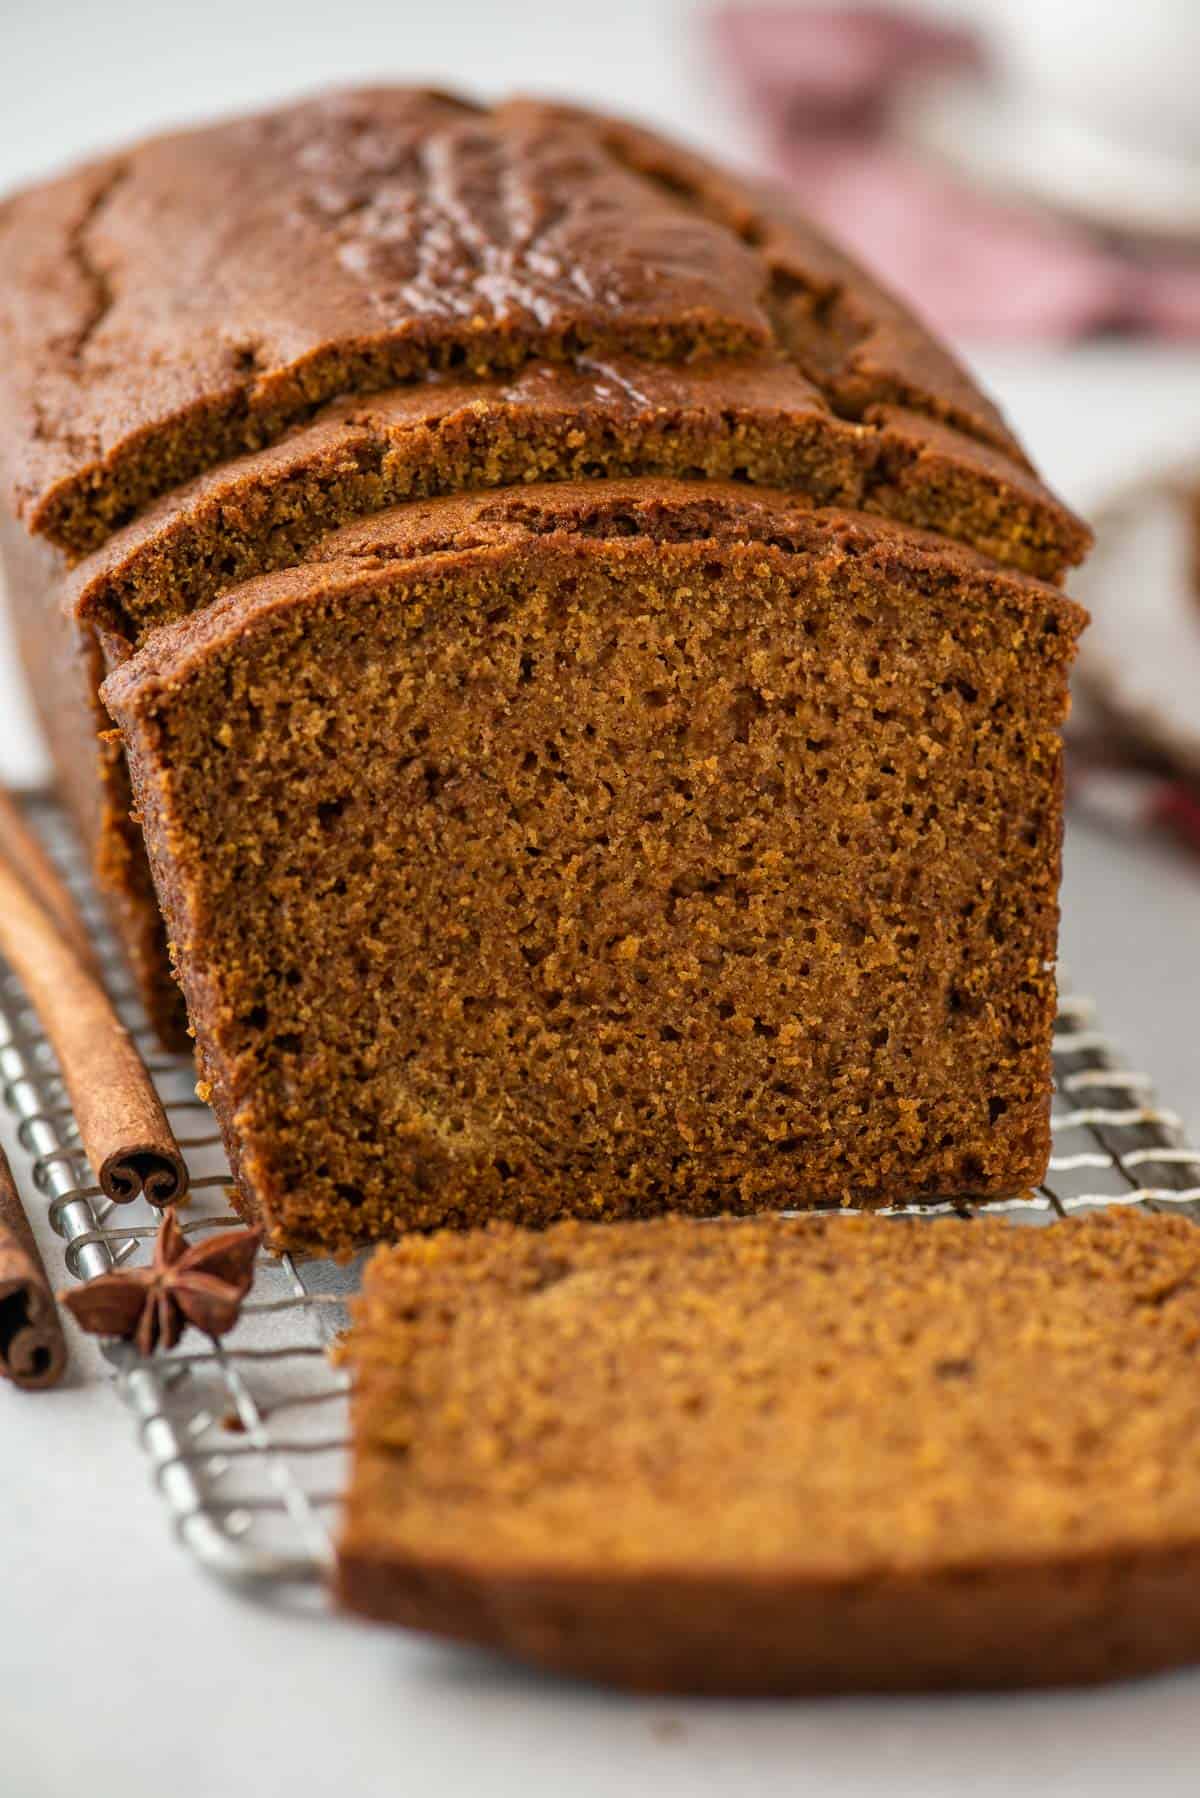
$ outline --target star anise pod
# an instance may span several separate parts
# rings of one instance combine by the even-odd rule
[[[166,1211],[159,1229],[151,1266],[104,1274],[58,1296],[82,1329],[90,1333],[132,1341],[141,1354],[148,1356],[158,1348],[174,1348],[189,1323],[216,1339],[232,1328],[252,1283],[254,1260],[264,1233],[259,1229],[234,1229],[203,1239],[190,1246],[172,1210]]]

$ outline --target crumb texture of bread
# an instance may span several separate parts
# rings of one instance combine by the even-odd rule
[[[427,502],[347,528],[312,563],[249,583],[148,640],[103,689],[125,736],[152,863],[200,1053],[246,1198],[281,1242],[331,1249],[437,1224],[719,1210],[1017,1190],[1041,1178],[1047,1155],[1064,680],[1081,614],[1060,592],[904,528],[740,486],[605,481]]]
[[[540,1233],[506,1227],[408,1240],[373,1257],[346,1347],[355,1382],[352,1471],[339,1540],[337,1592],[353,1611],[505,1650],[554,1670],[645,1690],[765,1693],[1039,1685],[1113,1680],[1200,1658],[1200,1236],[1191,1220],[1120,1212],[1029,1228],[1008,1223],[827,1218],[562,1224]]]

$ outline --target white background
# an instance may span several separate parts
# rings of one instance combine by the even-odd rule
[[[589,1798],[594,1794],[888,1794],[888,1798],[1007,1794],[1195,1793],[1200,1785],[1200,1674],[1091,1694],[982,1699],[740,1705],[638,1701],[536,1680],[488,1661],[325,1617],[283,1617],[206,1583],[169,1539],[125,1415],[84,1352],[70,1387],[40,1398],[0,1391],[0,1798],[38,1798],[84,1788],[96,1798],[274,1798],[274,1794],[454,1794]],[[0,0],[0,188],[147,128],[339,79],[428,78],[488,91],[536,87],[605,102],[737,155],[747,146],[705,50],[697,6],[636,0],[374,3],[369,0],[207,0],[203,6]],[[1200,1050],[1196,1025],[1200,867],[1161,846],[1136,854],[1081,828],[1069,837],[1063,948],[1077,983],[1093,990],[1135,1065],[1152,1067],[1167,1100],[1200,1123]],[[1200,352],[1109,347],[1032,355],[973,347],[974,359],[1054,483],[1084,506],[1140,465],[1200,447]],[[32,778],[43,763],[0,646],[0,769],[8,779]],[[46,1245],[53,1276],[62,1277],[57,1248]]]

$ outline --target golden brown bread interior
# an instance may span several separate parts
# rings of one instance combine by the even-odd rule
[[[412,1239],[374,1256],[346,1349],[355,1378],[354,1453],[335,1576],[341,1602],[362,1614],[509,1651],[554,1670],[648,1690],[759,1693],[1066,1684],[1125,1677],[1200,1658],[1200,1237],[1190,1220],[1119,1212],[1029,1229],[1006,1223],[828,1218],[563,1224],[539,1234],[506,1228]]]
[[[212,1098],[240,1173],[242,1200],[282,1242],[332,1249],[439,1223],[730,1209],[1018,1189],[1042,1176],[1047,1152],[1063,712],[1079,612],[1060,592],[925,534],[740,485],[636,481],[549,485],[399,508],[336,533],[311,563],[252,582],[149,638],[103,690],[124,734],[153,867]]]

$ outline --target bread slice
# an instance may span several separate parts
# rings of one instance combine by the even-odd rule
[[[342,1604],[367,1616],[505,1650],[552,1670],[658,1692],[770,1693],[1039,1685],[1114,1679],[1200,1658],[1200,1234],[1191,1221],[1122,1212],[1027,1229],[1006,1223],[829,1218],[562,1224],[540,1234],[503,1227],[410,1240],[373,1257],[346,1348],[355,1377],[353,1464],[339,1543],[336,1588]]]
[[[641,480],[549,485],[404,506],[327,538],[318,561],[254,581],[149,638],[103,689],[127,745],[139,808],[205,1077],[240,1177],[241,1202],[283,1243],[330,1249],[444,1223],[735,1209],[1021,1189],[1045,1171],[1060,822],[1060,727],[1080,611],[1058,591],[928,535],[745,485]]]

